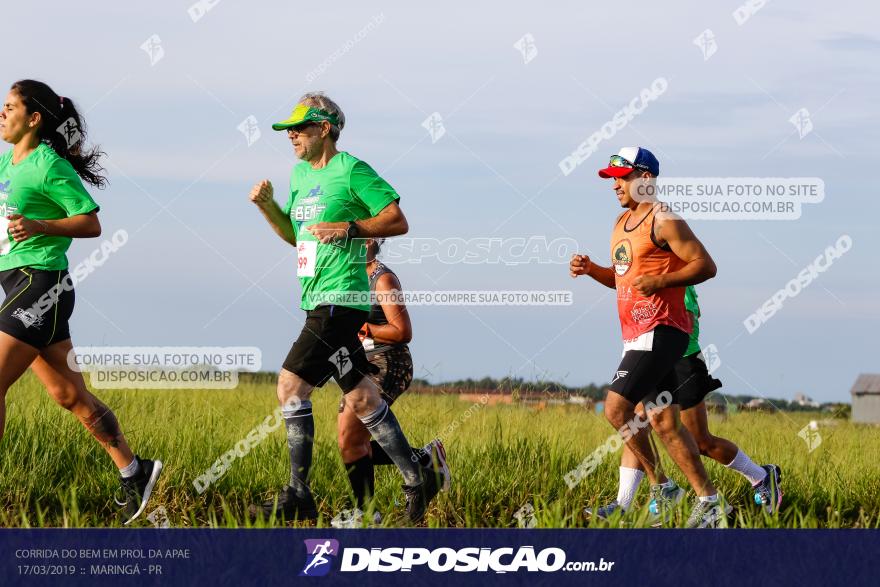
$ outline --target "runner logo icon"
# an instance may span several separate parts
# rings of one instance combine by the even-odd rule
[[[327,360],[332,362],[337,369],[339,377],[343,377],[351,369],[352,365],[349,352],[346,347],[341,347]]]
[[[335,558],[339,553],[339,544],[337,540],[333,539],[305,539],[304,541],[306,548],[307,557],[305,565],[299,576],[323,576],[329,573],[331,566],[331,557]]]

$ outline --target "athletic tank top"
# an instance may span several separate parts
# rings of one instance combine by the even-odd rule
[[[611,237],[611,258],[615,276],[619,315],[624,342],[631,341],[661,325],[671,326],[689,334],[692,328],[691,321],[685,307],[685,287],[662,288],[650,296],[642,296],[632,285],[633,280],[639,275],[662,275],[680,270],[687,264],[677,257],[667,245],[660,247],[654,238],[653,229],[657,205],[652,210],[639,220],[636,226],[627,230],[627,221],[633,216],[633,212],[628,210],[619,217]]]
[[[367,321],[370,324],[384,325],[388,323],[387,318],[381,305],[377,303],[372,303]],[[381,262],[377,262],[377,266],[369,276],[369,286],[371,294],[375,292],[376,285],[380,277],[387,273],[395,274]]]

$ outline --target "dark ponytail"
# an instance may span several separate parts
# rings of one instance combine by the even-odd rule
[[[30,115],[38,111],[41,115],[41,123],[38,129],[38,136],[41,142],[46,143],[60,156],[68,161],[83,181],[98,188],[103,188],[108,181],[101,173],[103,169],[98,160],[104,153],[97,147],[85,149],[86,128],[83,120],[70,99],[58,95],[45,83],[33,80],[21,80],[12,85],[11,90],[18,95]]]

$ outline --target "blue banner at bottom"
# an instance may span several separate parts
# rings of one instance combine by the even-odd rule
[[[322,529],[226,530],[193,529],[139,530],[37,529],[0,531],[0,585],[85,585],[120,584],[167,585],[340,584],[425,585],[531,585],[714,585],[774,584],[789,585],[880,585],[876,565],[880,536],[878,530],[555,530],[447,529],[344,530]]]

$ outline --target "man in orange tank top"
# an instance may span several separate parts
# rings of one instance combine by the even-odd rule
[[[572,276],[587,275],[607,287],[616,289],[623,337],[623,357],[606,395],[605,414],[612,426],[619,431],[627,446],[639,459],[652,483],[659,483],[648,434],[640,433],[648,424],[636,416],[636,406],[644,401],[652,427],[695,491],[697,500],[687,523],[687,527],[714,527],[725,522],[729,510],[708,478],[693,437],[681,426],[675,393],[679,386],[674,366],[686,350],[692,325],[684,303],[684,289],[716,276],[716,267],[709,253],[683,220],[666,211],[654,196],[654,182],[659,173],[659,162],[649,150],[638,147],[627,147],[611,158],[609,166],[599,171],[600,177],[614,179],[613,189],[625,212],[618,217],[611,239],[611,267],[599,266],[583,255],[574,255],[569,268]]]

